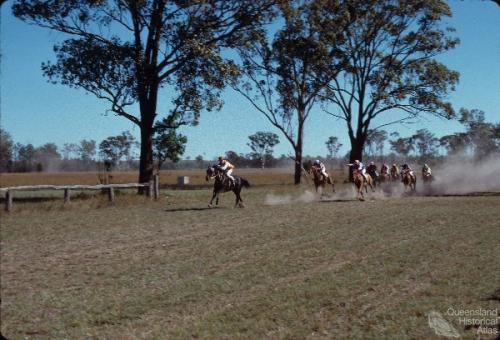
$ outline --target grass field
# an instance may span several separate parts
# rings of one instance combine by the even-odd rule
[[[98,176],[97,172],[58,172],[54,173],[12,173],[0,174],[0,186],[4,187],[28,185],[70,185],[74,184],[95,185],[99,184]],[[290,170],[286,169],[267,169],[263,170],[257,169],[238,169],[237,173],[251,181],[251,183],[258,185],[269,184],[293,184],[293,177]],[[190,180],[190,184],[199,185],[205,185],[205,169],[197,169],[195,170],[171,170],[161,171],[160,176],[160,181],[162,185],[169,186],[177,184],[177,176],[189,176]],[[112,172],[112,183],[135,183],[138,179],[138,171]],[[341,177],[341,172],[335,171],[337,176]]]
[[[231,209],[234,199],[231,193],[224,194],[220,208],[206,209],[210,190],[162,190],[160,201],[150,202],[134,195],[123,194],[112,206],[102,197],[76,199],[66,206],[61,201],[23,202],[16,204],[14,213],[1,215],[1,332],[9,339],[33,338],[166,339],[178,338],[229,339],[302,339],[306,338],[411,339],[439,339],[428,323],[428,313],[438,311],[464,338],[476,340],[478,329],[461,324],[458,316],[448,315],[447,310],[498,309],[500,298],[500,259],[497,252],[500,241],[500,197],[410,197],[368,200],[363,202],[353,200],[321,201],[302,199],[306,188],[280,184],[279,178],[252,178],[251,182],[261,184],[244,191],[246,209]],[[481,335],[481,339],[494,339],[496,335]]]

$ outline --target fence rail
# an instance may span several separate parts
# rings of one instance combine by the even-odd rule
[[[154,180],[148,183],[134,183],[116,184],[94,185],[45,185],[25,186],[5,187],[0,189],[0,193],[5,193],[5,211],[9,212],[12,210],[13,202],[13,193],[16,191],[27,191],[50,190],[64,190],[64,202],[67,203],[71,201],[71,190],[106,190],[108,194],[108,199],[111,203],[115,201],[115,196],[114,189],[146,188],[146,192],[149,198],[157,200],[159,197],[159,176],[155,174]]]

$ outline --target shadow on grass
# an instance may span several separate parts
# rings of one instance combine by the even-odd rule
[[[14,197],[13,200],[14,202],[25,203],[37,203],[46,202],[59,201],[63,201],[63,199],[59,197]],[[0,198],[0,202],[2,205],[5,201],[6,200],[2,198],[1,200]]]
[[[14,196],[12,200],[16,203],[35,203],[50,202],[59,201],[63,202],[63,196],[31,196],[25,195],[27,196]],[[99,196],[99,194],[76,193],[71,196],[71,200],[87,200],[92,199]],[[4,204],[6,198],[0,198],[0,204]]]
[[[170,212],[189,211],[201,211],[208,210],[219,209],[222,207],[216,207],[218,206],[210,208],[208,207],[195,207],[177,208],[172,208],[166,209],[163,211]]]
[[[323,203],[341,202],[349,202],[358,201],[358,199],[347,198],[343,199],[344,198],[341,198],[337,199],[322,199],[317,201]]]

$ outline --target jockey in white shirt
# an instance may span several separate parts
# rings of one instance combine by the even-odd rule
[[[224,171],[228,178],[230,179],[232,185],[233,183],[234,185],[234,178],[232,175],[232,173],[235,168],[236,167],[229,162],[230,161],[225,160],[223,156],[219,156],[218,159],[220,168]]]
[[[313,166],[319,169],[320,169],[322,175],[328,180],[329,176],[327,172],[326,173],[326,168],[324,164],[319,160],[315,160],[313,164]]]
[[[350,166],[356,166],[356,169],[361,173],[365,180],[367,180],[366,175],[366,169],[363,163],[358,160],[355,160],[354,163],[351,163],[347,165]]]
[[[424,175],[428,174],[429,176],[432,175],[432,172],[430,167],[426,164],[425,163],[422,169],[423,176]]]

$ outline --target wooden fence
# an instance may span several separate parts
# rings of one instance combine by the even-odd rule
[[[64,190],[64,202],[67,203],[71,201],[71,190],[103,190],[107,191],[109,202],[115,202],[115,189],[145,188],[148,197],[155,200],[159,198],[159,176],[155,174],[154,180],[148,183],[135,183],[117,184],[95,185],[94,186],[88,185],[65,185],[61,186],[51,185],[22,186],[12,187],[0,188],[0,192],[5,192],[5,211],[9,212],[12,210],[13,202],[13,193],[16,191],[27,191],[50,190]]]

